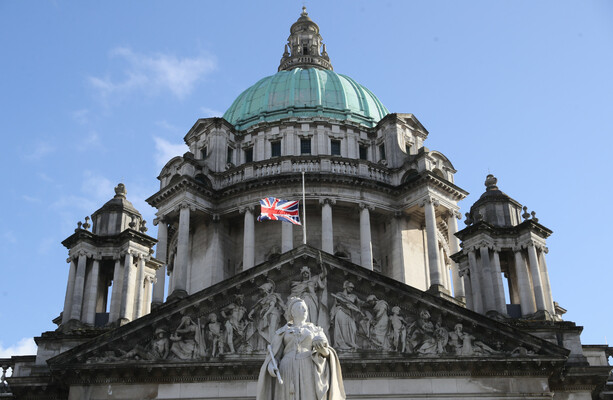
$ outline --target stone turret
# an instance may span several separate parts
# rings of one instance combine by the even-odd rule
[[[467,306],[477,312],[521,318],[540,319],[558,319],[563,310],[555,306],[552,297],[545,255],[548,251],[545,241],[553,232],[539,223],[534,212],[530,213],[522,205],[498,189],[496,178],[490,174],[485,181],[486,190],[466,215],[467,227],[455,234],[461,241],[462,251],[451,256],[460,266],[460,272],[465,278]],[[510,305],[505,302],[505,284],[508,290]]]
[[[303,7],[301,15],[297,21],[291,27],[288,42],[285,46],[285,50],[279,66],[278,71],[286,70],[290,70],[298,67],[303,68],[315,67],[320,69],[333,70],[330,60],[326,51],[326,46],[322,42],[322,38],[320,34],[318,25],[310,19],[306,11],[306,7]]]

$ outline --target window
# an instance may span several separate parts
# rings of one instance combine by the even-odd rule
[[[405,146],[405,150],[407,155],[410,155],[411,153],[411,145],[408,143],[406,143]]]
[[[301,154],[311,154],[311,140],[310,138],[308,139],[301,139],[300,142],[300,150]]]
[[[359,158],[362,160],[367,160],[368,158],[367,156],[368,152],[367,147],[363,145],[360,145],[359,148]]]
[[[331,155],[335,155],[340,156],[341,154],[341,141],[339,140],[331,140]]]
[[[273,157],[277,157],[281,156],[281,142],[279,141],[275,141],[271,142],[271,156]]]
[[[206,159],[207,157],[207,148],[206,146],[202,148],[201,153],[201,157],[202,159]]]
[[[380,144],[382,145],[379,145],[379,152],[380,158],[381,160],[385,160],[386,158],[385,148],[384,144]]]
[[[233,148],[229,147],[227,149],[227,156],[226,163],[231,164],[229,163],[233,163]]]
[[[244,150],[245,162],[248,163],[253,161],[253,147],[251,147]]]

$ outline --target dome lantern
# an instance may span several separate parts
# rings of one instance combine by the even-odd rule
[[[299,67],[304,68],[313,67],[328,70],[333,70],[324,44],[322,44],[322,38],[320,34],[318,25],[309,18],[304,6],[301,15],[297,21],[290,27],[290,34],[279,66],[278,71],[289,70]]]

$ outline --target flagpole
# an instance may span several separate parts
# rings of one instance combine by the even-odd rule
[[[302,173],[302,188],[303,208],[303,219],[302,223],[303,227],[303,244],[305,244],[305,246],[307,242],[306,231],[306,212],[305,191],[305,174],[303,170]]]

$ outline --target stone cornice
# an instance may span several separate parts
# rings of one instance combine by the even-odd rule
[[[66,248],[71,249],[80,242],[84,242],[94,247],[109,246],[120,246],[129,241],[133,241],[141,245],[151,248],[157,243],[156,239],[150,236],[130,228],[128,228],[117,235],[107,236],[100,236],[84,230],[79,230],[61,242]]]

